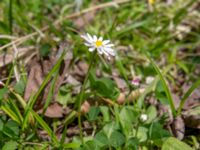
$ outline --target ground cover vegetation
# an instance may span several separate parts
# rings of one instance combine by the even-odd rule
[[[1,0],[0,5],[0,150],[44,150],[48,149],[95,150],[185,150],[200,149],[200,27],[200,1],[196,0],[42,0]]]

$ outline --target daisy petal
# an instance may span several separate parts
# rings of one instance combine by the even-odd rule
[[[84,44],[89,47],[92,46],[90,43],[85,42]]]
[[[114,50],[110,48],[104,48],[106,52],[113,56],[115,56],[116,55]]]
[[[113,44],[107,44],[103,46],[107,47],[113,47],[115,45]]]
[[[102,48],[100,47],[98,48],[97,49],[98,52],[101,56],[103,53]]]
[[[91,43],[92,41],[93,43],[93,40],[92,36],[88,33],[87,32],[87,36]]]
[[[103,40],[103,45],[105,45],[111,42],[109,41],[111,40],[105,40],[104,42]]]
[[[93,37],[94,42],[98,41],[97,40],[97,36],[95,34]]]
[[[88,51],[93,52],[95,49],[95,47],[92,47],[88,49],[90,50]]]
[[[98,41],[99,39],[99,41],[103,41],[103,37],[99,37]]]
[[[89,38],[88,36],[82,35],[80,36],[88,43],[92,43],[92,42]]]

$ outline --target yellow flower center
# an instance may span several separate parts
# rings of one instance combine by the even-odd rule
[[[97,47],[99,47],[103,45],[103,42],[99,40],[98,39],[95,43]]]
[[[149,2],[149,4],[153,5],[155,2],[155,0],[148,0]]]

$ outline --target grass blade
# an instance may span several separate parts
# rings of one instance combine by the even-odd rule
[[[42,83],[36,94],[35,94],[33,98],[30,102],[30,108],[32,108],[38,98],[38,97],[41,93],[49,81],[52,77],[55,72],[60,68],[60,65],[66,53],[66,50],[64,50],[62,54],[52,69]]]
[[[192,85],[184,95],[182,99],[178,108],[177,116],[178,115],[180,115],[182,109],[187,99],[192,93],[194,90],[200,86],[200,79]]]
[[[48,125],[37,113],[32,110],[31,109],[31,113],[37,121],[48,134],[51,138],[55,145],[56,143],[57,147],[59,144],[58,140],[56,136],[49,126]]]
[[[9,106],[8,104],[4,104],[6,105],[2,105],[1,108],[3,111],[15,121],[19,124],[21,124],[21,120],[20,119],[15,113]]]
[[[161,81],[163,86],[169,102],[171,110],[173,114],[173,116],[176,116],[176,111],[172,96],[167,84],[164,78],[164,77],[161,72],[159,68],[151,58],[150,56],[146,55],[150,61],[153,66],[153,67],[157,73]]]

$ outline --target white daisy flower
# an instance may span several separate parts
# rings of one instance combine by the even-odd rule
[[[146,77],[146,82],[145,80],[146,84],[151,84],[154,80],[155,78],[151,76],[147,76],[149,77]]]
[[[148,116],[145,114],[141,114],[140,119],[143,123],[144,122],[148,119]]]
[[[110,40],[103,40],[103,37],[99,37],[99,38],[95,35],[91,36],[91,35],[87,33],[86,35],[81,35],[81,36],[85,41],[85,43],[84,44],[89,47],[89,51],[92,52],[96,49],[97,49],[97,52],[102,55],[103,53],[109,60],[110,58],[110,56],[115,56],[116,54],[113,48],[111,47],[115,46],[111,43],[110,44]]]

